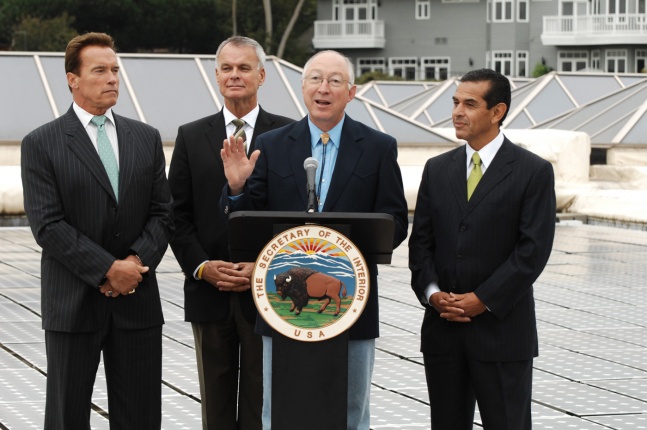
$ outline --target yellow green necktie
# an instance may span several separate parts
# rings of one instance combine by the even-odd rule
[[[476,152],[472,155],[473,167],[467,180],[467,197],[468,201],[469,201],[476,187],[482,176],[481,161],[479,154]]]
[[[118,191],[119,169],[115,154],[105,129],[105,122],[107,118],[105,115],[95,116],[90,121],[97,126],[97,146],[99,155],[106,171],[114,192],[116,198],[118,201]]]

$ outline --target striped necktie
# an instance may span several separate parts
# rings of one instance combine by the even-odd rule
[[[243,140],[244,144],[245,154],[247,155],[248,148],[246,135],[244,129],[245,121],[237,118],[236,118],[231,121],[235,126],[234,136],[236,136],[240,131],[240,136]]]

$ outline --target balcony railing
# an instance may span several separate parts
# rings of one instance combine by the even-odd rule
[[[607,15],[561,16],[543,16],[543,31],[541,37],[543,45],[580,45],[613,44],[621,43],[626,44],[642,44],[647,43],[647,14],[611,14]]]
[[[384,48],[385,44],[385,40],[384,21],[373,20],[355,21],[315,21],[314,29],[313,46],[317,49],[367,48]]]

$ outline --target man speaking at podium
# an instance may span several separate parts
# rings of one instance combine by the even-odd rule
[[[323,51],[316,54],[306,63],[302,76],[302,94],[309,114],[300,121],[266,133],[257,138],[256,149],[249,158],[245,157],[242,139],[225,141],[221,153],[228,183],[223,192],[222,206],[226,216],[237,210],[307,211],[306,174],[303,167],[305,158],[314,157],[318,162],[316,177],[316,210],[323,212],[359,212],[392,214],[395,222],[393,248],[397,247],[407,235],[408,211],[400,169],[397,163],[397,144],[394,138],[371,128],[354,120],[345,114],[346,105],[354,98],[356,90],[352,65],[348,59],[335,51]],[[373,263],[369,266],[371,282],[371,292],[363,313],[349,332],[347,429],[370,429],[370,385],[374,361],[375,338],[379,337],[378,308],[377,267]],[[270,329],[260,317],[256,327],[263,335],[264,377],[263,430],[271,429],[271,373],[272,341]]]

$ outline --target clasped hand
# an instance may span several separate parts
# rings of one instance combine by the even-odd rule
[[[107,282],[100,286],[100,292],[105,295],[107,291],[111,291],[110,296],[114,298],[118,296],[127,294],[138,287],[143,278],[142,275],[150,270],[148,266],[143,266],[138,258],[133,255],[129,255],[125,260],[116,260],[112,265],[106,274]]]
[[[451,322],[471,322],[472,318],[486,311],[486,306],[474,293],[458,294],[442,292],[436,292],[429,297],[429,302],[439,313],[441,317]]]
[[[206,262],[202,272],[202,279],[210,283],[221,291],[238,292],[249,290],[251,287],[251,277],[254,263],[234,263],[216,260]]]

